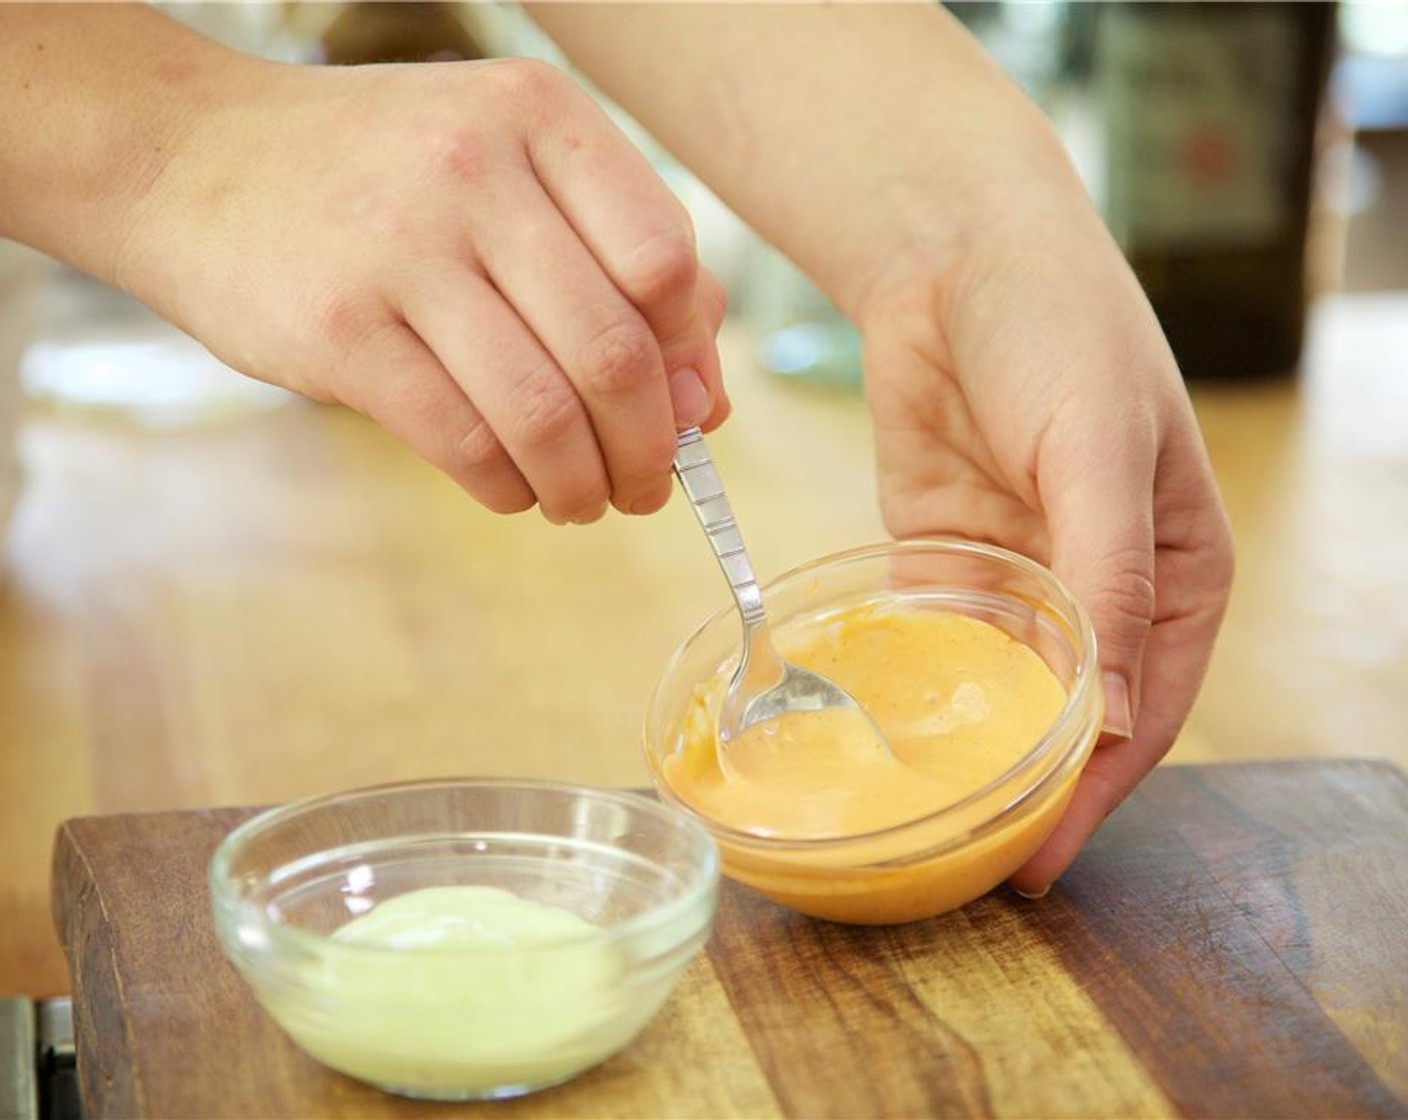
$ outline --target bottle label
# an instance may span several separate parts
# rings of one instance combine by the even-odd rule
[[[1096,93],[1106,121],[1106,218],[1118,239],[1142,249],[1206,247],[1265,241],[1295,219],[1288,177],[1295,139],[1297,28],[1272,4],[1197,4],[1111,5],[1101,11],[1095,51]]]

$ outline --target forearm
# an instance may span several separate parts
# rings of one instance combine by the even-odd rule
[[[1035,108],[952,17],[934,4],[660,5],[536,4],[531,13],[583,71],[634,115],[753,226],[801,265],[853,319],[861,319],[867,298],[920,255],[929,265],[962,255],[971,233],[1039,190],[1079,191],[1079,184],[1050,128]]]
[[[111,281],[124,240],[193,120],[215,95],[218,77],[234,55],[142,5],[0,4],[0,234],[26,243]]]

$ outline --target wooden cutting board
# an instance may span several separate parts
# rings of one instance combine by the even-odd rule
[[[571,1084],[517,1101],[471,1106],[430,1105],[393,1098],[323,1069],[296,1049],[263,1013],[217,949],[208,909],[204,866],[220,838],[251,811],[240,809],[85,818],[61,826],[54,855],[55,916],[72,972],[82,1094],[89,1117],[807,1116],[1182,1116],[1335,1117],[1408,1115],[1408,775],[1385,763],[1297,762],[1162,768],[1118,811],[1047,899],[1031,903],[1001,890],[955,914],[899,928],[851,928],[804,919],[731,884],[723,891],[715,935],[661,1014],[627,1051]]]

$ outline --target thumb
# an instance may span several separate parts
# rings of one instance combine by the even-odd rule
[[[1108,739],[1129,739],[1138,713],[1142,662],[1155,611],[1155,567],[1153,490],[1157,453],[1152,439],[1146,443],[1122,424],[1117,439],[1082,439],[1076,452],[1059,459],[1040,482],[1051,541],[1052,568],[1089,613],[1096,636],[1105,704],[1104,730]]]

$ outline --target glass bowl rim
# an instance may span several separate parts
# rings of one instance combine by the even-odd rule
[[[652,902],[648,908],[630,917],[548,945],[512,948],[515,959],[537,957],[599,941],[621,942],[667,926],[708,899],[703,921],[656,956],[674,951],[712,921],[721,874],[719,851],[707,828],[660,799],[624,788],[588,785],[548,779],[450,777],[391,782],[309,796],[265,809],[237,826],[219,843],[208,863],[207,882],[216,916],[216,938],[231,955],[220,918],[252,923],[268,938],[276,956],[281,949],[307,953],[334,952],[380,960],[417,951],[402,948],[343,942],[272,917],[267,910],[233,888],[229,870],[235,854],[246,842],[269,828],[303,814],[345,802],[388,793],[408,793],[449,788],[517,791],[532,795],[547,793],[565,794],[623,806],[686,833],[690,840],[690,873],[680,876],[685,888],[675,898]],[[503,954],[503,948],[458,948],[444,951],[467,959],[478,953]]]
[[[706,632],[737,611],[731,603],[714,612],[678,645],[658,677],[647,706],[643,742],[651,777],[659,798],[698,822],[719,842],[741,851],[781,853],[824,852],[902,837],[905,833],[957,818],[1003,786],[1031,772],[1031,777],[1005,804],[979,822],[921,850],[856,866],[852,869],[907,865],[934,857],[975,841],[1005,825],[1056,777],[1083,760],[1099,734],[1097,726],[1084,751],[1078,725],[1091,702],[1099,672],[1097,640],[1087,611],[1056,574],[1030,557],[993,543],[933,534],[871,543],[827,554],[787,569],[761,585],[765,603],[770,590],[823,569],[839,568],[852,562],[907,553],[938,552],[997,561],[1034,578],[1049,589],[1047,599],[1064,617],[1059,621],[1073,625],[1073,637],[1079,641],[1077,666],[1063,706],[1041,737],[1016,763],[975,792],[932,813],[875,830],[836,837],[801,837],[769,836],[723,824],[694,809],[670,788],[650,747],[650,721],[658,704],[661,690],[690,647]],[[1055,747],[1069,739],[1072,746],[1058,754]]]

